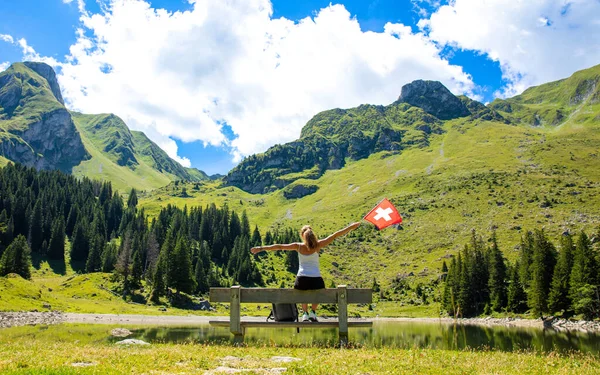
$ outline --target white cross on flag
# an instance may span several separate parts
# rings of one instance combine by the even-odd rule
[[[402,218],[398,211],[392,204],[389,200],[384,199],[363,218],[372,223],[380,230],[385,228],[391,225],[398,224],[402,223]]]

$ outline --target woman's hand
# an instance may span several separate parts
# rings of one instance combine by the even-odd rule
[[[260,247],[254,247],[250,249],[252,250],[250,250],[252,254],[256,254],[263,251],[262,247],[258,246]]]

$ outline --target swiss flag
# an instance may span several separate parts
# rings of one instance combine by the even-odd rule
[[[392,204],[389,200],[384,199],[363,218],[372,223],[380,230],[385,228],[391,225],[398,224],[402,223],[402,218],[396,208]]]

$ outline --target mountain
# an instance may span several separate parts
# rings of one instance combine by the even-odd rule
[[[318,179],[327,170],[343,168],[347,160],[360,160],[374,153],[385,151],[395,154],[407,149],[429,147],[431,135],[442,134],[444,121],[463,117],[473,119],[506,121],[498,112],[466,97],[456,97],[444,86],[439,82],[417,80],[402,87],[401,94],[397,101],[387,106],[365,105],[349,109],[335,109],[322,112],[313,117],[304,127],[298,140],[286,144],[274,146],[262,154],[250,156],[233,169],[224,179],[228,185],[235,186],[252,193],[266,193],[280,189],[301,178],[308,179]],[[295,198],[316,190],[312,187],[290,195]]]
[[[0,154],[7,159],[17,161],[23,164],[41,169],[59,169],[66,172],[70,172],[74,166],[89,158],[89,154],[84,148],[81,138],[63,101],[54,72],[50,67],[42,63],[27,62],[14,64],[5,71],[0,74]]]
[[[199,181],[209,179],[204,173],[195,169],[183,167],[172,159],[159,147],[141,132],[131,131],[121,119],[113,114],[88,115],[75,112],[72,112],[72,116],[87,149],[92,156],[90,160],[84,161],[74,168],[73,174],[110,180],[118,188],[122,190],[133,187],[140,189],[151,189],[167,185],[170,181],[179,180]]]
[[[593,109],[600,101],[600,64],[589,69],[578,71],[568,78],[527,89],[522,94],[509,99],[496,99],[488,107],[497,111],[514,123],[535,126],[556,126],[562,124],[575,117],[581,122],[598,121],[597,112]]]
[[[473,229],[487,244],[494,230],[505,257],[513,264],[519,253],[521,237],[528,231],[542,228],[559,250],[559,240],[563,232],[577,233],[581,230],[600,239],[600,103],[593,89],[598,66],[575,74],[571,78],[530,89],[518,97],[497,101],[487,106],[462,96],[449,100],[456,108],[441,112],[426,106],[442,99],[430,96],[419,103],[406,96],[387,106],[364,105],[347,110],[335,109],[319,113],[306,124],[298,140],[274,147],[262,154],[249,157],[226,177],[231,187],[216,183],[170,185],[140,199],[140,204],[152,216],[164,205],[192,206],[225,205],[238,212],[246,210],[252,224],[272,231],[288,227],[296,229],[310,223],[319,236],[323,237],[361,218],[383,198],[389,198],[403,215],[404,223],[401,228],[377,231],[368,223],[346,237],[337,240],[322,253],[321,263],[326,283],[370,287],[374,279],[396,300],[402,301],[410,310],[416,304],[436,315],[435,305],[422,303],[413,290],[420,283],[431,301],[437,299],[435,284],[441,274],[442,260],[447,262],[470,241]],[[546,123],[535,126],[522,119],[541,108],[555,108],[565,112],[564,120],[553,125]],[[286,269],[277,254],[260,263],[266,280],[274,280],[273,287],[290,275],[282,271],[272,278],[270,269]],[[362,134],[370,148],[348,147],[352,134]],[[372,143],[384,130],[394,135],[378,149]],[[323,168],[308,156],[320,155]],[[512,112],[501,109],[499,103],[511,104]],[[408,100],[425,108],[418,107],[400,100]],[[443,120],[432,113],[452,119]]]
[[[67,173],[112,181],[117,188],[124,190],[134,187],[138,189],[151,189],[163,186],[174,180],[202,181],[209,178],[204,172],[191,168],[185,168],[171,158],[141,132],[131,131],[120,118],[112,114],[89,115],[67,111],[65,107],[56,76],[52,68],[44,63],[26,62],[14,64],[0,75],[0,157],[0,165],[10,160],[41,169],[59,169]]]

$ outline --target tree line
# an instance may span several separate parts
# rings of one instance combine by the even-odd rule
[[[500,248],[494,231],[488,246],[473,230],[471,239],[451,262],[449,267],[443,262],[442,269],[445,279],[442,297],[442,310],[453,316],[471,317],[494,312],[524,313],[528,311],[536,317],[542,317],[546,314],[558,314],[567,317],[578,314],[587,319],[600,317],[600,252],[594,248],[594,244],[600,236],[600,227],[593,241],[583,230],[574,237],[567,231],[560,237],[558,249],[548,238],[543,229],[525,233],[521,238],[519,255],[515,263],[508,262]]]
[[[155,301],[172,291],[191,293],[206,293],[210,287],[238,283],[242,285],[265,285],[257,264],[257,259],[248,252],[251,246],[287,241],[299,236],[291,229],[267,231],[263,239],[257,225],[252,230],[245,210],[241,215],[225,206],[218,208],[213,204],[202,207],[180,208],[170,205],[163,207],[158,215],[151,219],[138,206],[137,192],[132,188],[125,203],[119,192],[113,191],[110,183],[76,178],[57,171],[38,171],[18,165],[10,164],[0,170],[0,276],[13,272],[30,279],[31,252],[55,261],[54,264],[70,261],[73,268],[80,272],[113,272],[120,277],[124,296],[142,285],[142,281],[152,289],[151,298]],[[288,267],[294,267],[294,258],[289,256]]]

